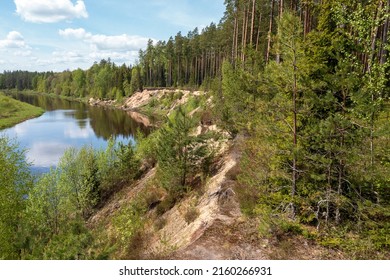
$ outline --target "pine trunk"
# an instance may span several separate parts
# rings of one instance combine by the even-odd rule
[[[266,63],[268,63],[270,58],[271,44],[271,40],[273,24],[274,10],[274,8],[275,0],[271,0],[271,7],[270,18],[268,34],[267,50],[266,53]]]
[[[250,38],[250,45],[253,46],[253,36],[254,28],[255,12],[255,6],[256,0],[253,0],[252,11],[251,27]]]
[[[260,36],[261,24],[262,18],[262,14],[260,11],[259,20],[257,33],[256,44],[256,48],[255,46],[256,52],[258,51],[259,43]]]

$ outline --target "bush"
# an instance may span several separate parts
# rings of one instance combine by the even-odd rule
[[[116,242],[122,250],[127,251],[131,245],[133,238],[137,237],[138,232],[142,229],[144,223],[143,216],[146,211],[145,207],[143,207],[141,203],[135,199],[134,201],[120,210],[113,219],[113,226],[114,224]]]
[[[101,197],[103,200],[118,188],[138,177],[140,168],[140,161],[136,153],[135,149],[130,142],[126,145],[122,143],[115,143],[113,139],[110,139],[106,150],[97,152],[96,159],[97,157],[98,176],[100,183],[99,189]]]
[[[25,159],[25,153],[20,149],[16,143],[4,137],[0,136],[0,259],[16,259],[20,258],[21,247],[20,240],[21,240],[24,226],[23,218],[26,205],[26,198],[33,183],[33,179],[29,171],[29,165]]]
[[[185,221],[189,224],[196,220],[196,218],[198,218],[200,214],[199,210],[195,207],[194,208],[193,206],[188,209],[187,210],[184,216]]]
[[[162,215],[166,212],[170,210],[170,209],[174,207],[174,206],[177,201],[177,197],[174,197],[176,196],[172,194],[168,194],[162,202],[156,207],[156,211],[157,215]]]

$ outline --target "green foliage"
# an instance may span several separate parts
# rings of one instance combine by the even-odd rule
[[[93,212],[99,201],[107,196],[109,182],[120,180],[130,180],[136,176],[139,168],[138,162],[135,157],[132,145],[116,144],[112,139],[106,150],[97,152],[88,147],[84,147],[79,150],[71,149],[67,150],[61,159],[57,168],[39,178],[28,194],[27,206],[24,214],[23,251],[23,258],[42,259],[83,259],[92,257],[87,250],[94,242],[92,235],[86,227],[85,221]]]
[[[116,244],[119,248],[119,250],[122,254],[129,255],[135,255],[134,252],[128,252],[131,248],[135,248],[142,244],[136,244],[136,239],[140,230],[142,230],[144,223],[144,214],[146,210],[143,204],[135,199],[132,203],[127,205],[120,210],[116,215],[113,220],[113,224],[115,231]]]
[[[104,201],[113,193],[119,189],[125,184],[130,182],[139,176],[140,163],[140,159],[136,154],[131,140],[128,144],[116,143],[114,139],[111,138],[108,142],[107,148],[105,150],[101,150],[96,153],[96,161],[97,171],[96,176],[99,183],[98,189],[99,201]]]
[[[0,129],[3,129],[7,127],[10,127],[18,123],[26,120],[32,118],[37,117],[43,113],[43,109],[33,106],[29,104],[18,101],[6,96],[0,91]]]
[[[72,92],[74,92],[77,97],[84,97],[86,93],[86,76],[85,72],[81,69],[80,68],[76,70],[75,70],[72,75],[73,80],[72,87]]]
[[[322,244],[343,250],[350,258],[370,258],[369,250],[379,253],[376,257],[383,258],[388,247],[388,223],[384,222],[388,206],[388,199],[384,199],[388,184],[388,164],[387,155],[388,146],[384,136],[389,126],[380,118],[385,118],[384,110],[386,102],[384,98],[386,79],[383,71],[388,66],[377,61],[362,61],[357,54],[361,49],[354,47],[351,37],[360,32],[359,40],[367,39],[362,43],[368,57],[373,50],[369,43],[373,26],[384,22],[366,24],[372,16],[373,7],[358,8],[351,21],[346,21],[339,13],[346,13],[346,8],[341,6],[322,19],[320,32],[311,32],[305,42],[300,31],[300,21],[286,11],[278,24],[278,32],[275,48],[280,60],[269,62],[263,73],[259,74],[260,84],[254,100],[242,98],[243,94],[236,98],[237,105],[249,104],[256,114],[244,114],[243,122],[233,116],[234,106],[226,106],[230,127],[237,129],[240,123],[251,124],[246,131],[248,136],[242,148],[243,152],[236,191],[243,212],[249,216],[260,215],[260,233],[265,236],[282,236],[292,234],[299,234],[315,240],[320,240],[321,233],[327,232]],[[226,105],[231,93],[241,74],[230,66],[224,66],[228,85],[223,87],[223,99]],[[296,169],[296,195],[290,199],[291,172]],[[321,232],[318,236],[305,229],[302,225],[314,226]],[[288,214],[292,202],[296,211],[293,220]],[[293,137],[296,132],[296,142],[294,146]],[[348,24],[350,29],[340,26]],[[357,32],[351,34],[351,29]],[[250,87],[248,82],[242,82]]]
[[[157,155],[155,152],[157,149],[158,138],[159,132],[158,130],[155,130],[146,137],[144,135],[142,132],[138,131],[136,138],[137,139],[136,152],[136,158],[143,160],[150,163],[150,165],[154,165],[156,163],[157,159]]]
[[[96,161],[95,154],[92,148],[85,148],[85,147],[78,151],[74,149],[69,149],[65,152],[58,165],[58,169],[60,170],[60,183],[70,199],[69,203],[71,203],[76,211],[86,218],[92,209],[97,203],[99,198],[98,187],[99,189],[98,167]]]
[[[93,238],[91,234],[86,227],[83,221],[77,220],[72,220],[69,224],[66,231],[60,233],[52,237],[45,247],[43,252],[43,256],[35,256],[39,259],[60,260],[81,260],[90,259],[90,255],[88,253],[88,249],[92,242]]]
[[[138,67],[134,67],[132,70],[130,86],[130,95],[131,95],[137,91],[141,91],[143,90],[142,79],[141,81],[140,71]]]
[[[159,166],[159,177],[160,175],[162,185],[170,191],[181,193],[187,185],[192,176],[194,176],[200,169],[205,159],[208,155],[207,147],[205,144],[205,140],[200,137],[192,135],[192,129],[196,126],[197,120],[190,117],[180,106],[176,112],[171,114],[166,124],[159,131],[157,143],[157,158]]]
[[[250,77],[246,72],[239,69],[234,70],[231,64],[225,61],[222,67],[222,87],[223,95],[214,95],[214,97],[216,104],[214,113],[221,119],[220,125],[234,136],[240,131],[246,130],[251,125],[248,121],[248,117],[253,113],[252,101],[256,94],[256,90],[251,87]]]
[[[162,215],[174,207],[179,198],[180,195],[183,195],[180,193],[175,193],[173,189],[173,191],[171,190],[161,203],[158,204],[156,208],[156,211],[157,215],[161,216]]]
[[[47,174],[43,175],[36,183],[29,193],[28,205],[26,210],[28,219],[28,224],[32,232],[36,235],[36,239],[40,239],[43,243],[52,235],[60,232],[62,225],[67,222],[69,215],[73,214],[74,209],[66,202],[67,196],[66,190],[59,184],[60,178],[59,179],[60,173],[56,170],[52,170]]]
[[[0,259],[19,259],[22,247],[23,235],[23,225],[26,203],[26,198],[33,184],[33,179],[29,172],[29,165],[26,161],[24,151],[20,150],[15,142],[0,135]]]

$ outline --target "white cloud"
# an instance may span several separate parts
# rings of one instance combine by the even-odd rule
[[[64,30],[59,30],[59,34],[64,37],[69,38],[83,39],[87,34],[87,32],[82,28],[74,29],[68,28]]]
[[[90,58],[96,61],[98,60],[110,58],[113,62],[123,62],[134,61],[138,56],[138,52],[136,51],[121,52],[109,51],[94,51],[89,54]]]
[[[31,55],[32,53],[32,51],[31,50],[27,50],[21,51],[23,50],[17,50],[19,51],[15,51],[13,54],[16,56],[23,57],[27,57]]]
[[[88,58],[96,61],[109,58],[114,62],[119,64],[131,62],[135,61],[138,56],[139,50],[145,48],[149,39],[149,38],[133,35],[121,34],[123,35],[112,35],[114,36],[99,34],[93,34],[82,28],[75,29],[70,28],[62,30],[59,30],[59,35],[65,38],[73,40],[73,43],[77,43],[74,40],[84,44],[87,49],[85,56],[82,58],[86,59]]]
[[[51,58],[35,58],[34,64],[37,66],[51,67],[50,69],[54,71],[62,71],[66,68],[67,69],[75,69],[81,65],[87,64],[88,66],[90,63],[90,59],[87,54],[84,54],[73,51],[55,51],[51,53]]]
[[[85,56],[79,53],[72,51],[56,51],[52,53],[52,55],[55,59],[55,62],[82,62],[86,61]]]
[[[14,31],[10,31],[12,32],[9,32],[6,38],[2,40],[0,40],[0,48],[7,49],[32,49],[26,43],[23,37],[20,32]]]
[[[111,36],[100,34],[93,34],[85,31],[83,28],[75,29],[68,28],[64,30],[59,30],[59,34],[64,37],[68,38],[72,38],[79,39],[85,42],[90,44],[93,50],[104,51],[121,51],[125,52],[138,50],[145,47],[149,39],[149,38],[139,36],[135,35],[128,35],[126,34]]]
[[[70,0],[14,0],[16,7],[16,13],[24,20],[29,22],[40,23],[52,23],[75,18],[87,18],[88,14],[84,3],[82,0],[78,0],[75,4]]]
[[[122,51],[131,50],[138,50],[144,47],[148,43],[148,38],[143,37],[139,36],[131,36],[124,34],[116,36],[96,35],[92,35],[89,39],[92,45],[96,47],[99,50],[124,50]]]

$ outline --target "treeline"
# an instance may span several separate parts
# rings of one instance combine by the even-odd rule
[[[203,85],[207,90],[214,78],[221,78],[223,61],[228,61],[235,67],[241,67],[256,76],[271,60],[280,61],[281,57],[279,44],[277,39],[278,22],[286,11],[293,13],[300,19],[303,39],[307,40],[327,24],[336,24],[330,17],[341,17],[340,13],[346,13],[348,17],[339,21],[340,26],[333,26],[334,31],[338,28],[344,29],[360,20],[360,27],[348,33],[353,37],[348,47],[355,48],[354,54],[359,61],[365,65],[365,71],[369,71],[370,67],[369,63],[375,58],[383,64],[386,60],[387,51],[385,47],[388,38],[389,21],[386,17],[388,3],[384,1],[370,1],[361,3],[357,0],[346,4],[340,1],[258,0],[225,0],[226,10],[224,16],[218,24],[212,23],[200,31],[196,28],[184,35],[180,32],[166,41],[149,41],[145,50],[140,50],[137,65],[131,66],[124,65],[119,66],[107,59],[94,64],[90,69],[84,71],[80,69],[58,73],[49,72],[43,73],[20,71],[6,71],[0,75],[0,89],[29,89],[76,97],[90,96],[113,99],[131,95],[135,91],[147,87],[186,87],[197,88]],[[359,9],[367,12],[363,15],[358,15]],[[344,11],[351,11],[350,15]]]
[[[32,90],[45,93],[52,93],[58,95],[80,98],[88,96],[97,98],[120,99],[125,96],[129,96],[137,90],[142,90],[142,80],[140,74],[139,66],[128,66],[125,64],[118,66],[110,61],[110,59],[106,60],[102,59],[99,63],[95,62],[92,67],[87,70],[78,69],[73,71],[65,71],[60,73],[48,72],[43,73],[20,71],[6,71],[0,75],[0,89]]]

